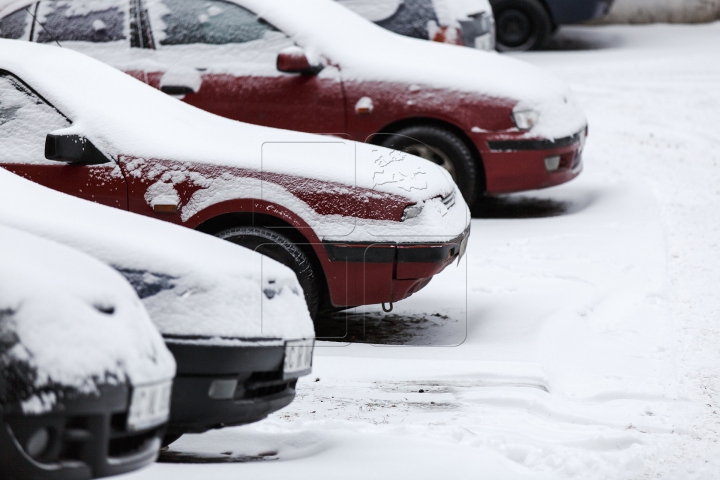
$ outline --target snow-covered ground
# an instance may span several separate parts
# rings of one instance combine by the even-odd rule
[[[287,408],[256,424],[181,438],[162,457],[167,461],[132,475],[127,479],[268,478],[610,478],[720,478],[720,296],[720,167],[720,23],[699,26],[583,27],[563,29],[554,51],[516,56],[548,69],[571,84],[588,115],[590,128],[583,175],[562,187],[512,197],[486,205],[485,218],[475,218],[467,256],[414,297],[396,305],[393,314],[355,312],[344,320],[353,343],[320,342],[312,376],[300,380],[297,400]],[[325,321],[318,336],[337,336],[340,329]],[[206,464],[177,464],[184,458]]]

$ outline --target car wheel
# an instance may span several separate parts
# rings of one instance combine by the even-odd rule
[[[502,51],[524,51],[543,47],[547,41],[553,29],[552,21],[542,4],[537,0],[500,0],[492,4],[496,23],[496,34],[497,50]]]
[[[458,136],[444,129],[433,126],[413,126],[402,129],[383,140],[381,145],[386,147],[416,155],[436,163],[448,171],[459,188],[467,204],[471,206],[480,192],[481,188],[479,184],[476,162],[470,149]]]
[[[320,302],[320,280],[316,269],[308,256],[304,253],[302,249],[285,236],[278,232],[264,227],[248,226],[226,229],[214,235],[218,237],[256,251],[273,259],[289,267],[294,271],[303,290],[309,311],[312,317],[315,318]]]

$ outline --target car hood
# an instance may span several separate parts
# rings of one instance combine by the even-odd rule
[[[316,179],[406,197],[409,204],[448,194],[455,186],[432,162],[404,153],[401,161],[384,161],[392,156],[392,150],[320,135],[305,134],[233,121],[206,112],[179,101],[99,61],[65,48],[0,39],[0,68],[10,71],[38,92],[73,122],[72,127],[52,133],[80,134],[88,138],[102,151],[116,158],[122,156],[146,160],[158,159],[243,168]],[[275,148],[282,142],[300,144],[342,144],[335,148],[323,146],[304,155],[291,147]],[[408,171],[423,171],[422,186],[399,181],[401,174]],[[378,181],[379,175],[386,179],[393,175],[397,181]]]
[[[585,115],[566,84],[550,74],[534,66],[506,55],[406,37],[387,31],[331,0],[232,0],[256,13],[293,38],[316,61],[324,57],[341,68],[343,81],[378,81],[404,84],[409,87],[421,85],[453,91],[466,92],[519,104],[517,108],[524,109],[532,108],[540,113],[540,119],[527,136],[559,138],[578,132],[587,123]]]
[[[128,279],[137,292],[155,324],[163,335],[261,339],[308,338],[315,334],[301,288],[293,271],[269,258],[234,244],[189,229],[82,200],[43,187],[0,169],[0,224],[14,227],[74,247],[112,266]]]
[[[59,390],[95,394],[99,385],[131,383],[137,385],[172,379],[175,373],[175,363],[135,292],[119,274],[101,262],[67,246],[5,226],[0,226],[0,364],[3,378],[7,379],[4,390],[0,387],[0,403],[20,402],[25,413],[41,413],[53,408]]]

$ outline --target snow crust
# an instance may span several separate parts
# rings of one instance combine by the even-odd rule
[[[137,385],[171,379],[175,373],[175,361],[152,324],[147,312],[131,287],[118,273],[97,260],[64,245],[5,226],[0,226],[0,348],[0,362],[4,367],[20,361],[34,374],[28,378],[28,390],[35,393],[23,401],[23,410],[27,413],[39,414],[51,410],[58,400],[52,392],[41,392],[42,388],[68,387],[84,393],[96,392],[99,384],[120,384],[126,382]]]
[[[87,136],[98,148],[112,156],[124,155],[137,158],[129,167],[134,175],[147,175],[163,183],[152,186],[146,199],[150,204],[177,201],[173,185],[192,175],[208,186],[198,191],[181,211],[185,221],[201,209],[227,199],[257,197],[257,182],[228,174],[214,179],[201,178],[181,165],[171,170],[156,164],[155,159],[239,167],[259,171],[291,175],[365,189],[378,194],[388,193],[406,198],[409,205],[448,195],[457,188],[445,171],[435,164],[420,158],[381,147],[322,136],[292,132],[231,121],[205,112],[178,101],[106,65],[71,50],[22,42],[2,41],[0,45],[0,65],[27,82],[73,122],[72,126],[53,132]],[[387,236],[387,241],[416,241],[418,236],[439,235],[438,241],[454,239],[467,227],[469,217],[467,207],[459,194],[450,216],[442,212],[427,215],[412,223],[383,220],[362,221],[349,217],[319,215],[285,189],[266,181],[261,186],[263,196],[298,213],[323,238],[368,241],[375,235]],[[23,61],[31,54],[38,62]],[[287,147],[271,149],[268,144],[283,145]],[[107,96],[109,90],[123,94]]]
[[[256,424],[180,439],[170,450],[214,460],[241,460],[244,454],[267,461],[194,465],[157,464],[129,478],[186,480],[205,474],[221,480],[243,475],[259,479],[310,476],[317,479],[352,478],[621,479],[714,480],[720,470],[720,328],[718,232],[719,160],[720,89],[714,88],[720,78],[720,22],[702,26],[562,27],[554,51],[516,54],[570,81],[593,125],[586,148],[584,174],[575,181],[552,189],[504,197],[496,210],[472,221],[474,232],[460,268],[447,268],[418,295],[396,305],[393,314],[368,311],[412,337],[400,347],[319,341],[311,377],[299,380],[297,399],[285,409]],[[428,329],[415,331],[424,318]]]
[[[301,289],[292,270],[264,256],[222,240],[178,226],[85,201],[43,187],[0,169],[0,223],[45,237],[81,250],[121,271],[138,291],[151,318],[161,333],[182,336],[232,337],[243,338],[307,338],[313,336],[314,330]]]

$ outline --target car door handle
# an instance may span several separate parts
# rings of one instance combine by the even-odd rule
[[[186,86],[178,85],[164,85],[160,88],[162,92],[171,95],[183,95],[192,93],[196,92],[191,88]]]

